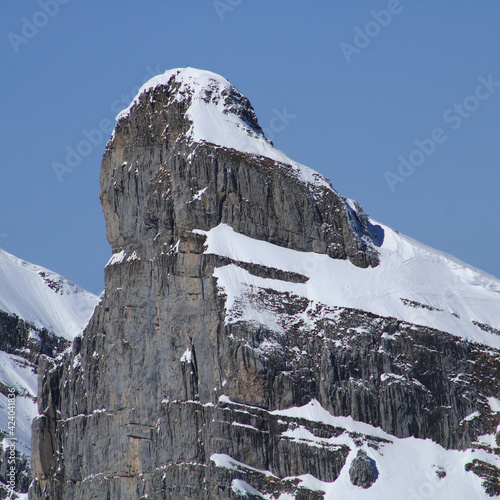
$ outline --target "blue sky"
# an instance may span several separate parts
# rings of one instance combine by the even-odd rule
[[[103,289],[103,269],[111,253],[99,200],[99,168],[112,121],[119,110],[127,106],[137,87],[152,75],[173,67],[190,66],[211,70],[229,79],[253,104],[262,127],[269,130],[275,145],[297,160],[329,177],[337,191],[358,201],[372,218],[500,277],[499,243],[500,187],[500,39],[498,29],[500,6],[497,0],[465,1],[386,0],[366,2],[309,2],[232,0],[123,2],[111,1],[42,0],[29,2],[7,2],[0,19],[1,109],[0,246],[9,252],[60,273],[97,294]],[[73,161],[71,170],[58,179],[53,168],[55,161],[65,165],[69,149],[83,153]],[[284,126],[273,126],[277,112],[289,116]]]

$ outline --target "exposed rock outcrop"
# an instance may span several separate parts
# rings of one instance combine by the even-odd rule
[[[303,499],[323,498],[325,490],[347,469],[354,484],[366,488],[376,483],[377,471],[362,449],[389,447],[393,441],[372,431],[353,431],[340,424],[348,420],[323,421],[300,413],[286,413],[286,409],[312,403],[315,415],[325,411],[377,426],[396,437],[430,438],[445,447],[466,448],[481,434],[494,433],[500,415],[492,411],[487,398],[498,395],[500,371],[499,351],[464,341],[447,333],[350,308],[328,308],[276,287],[253,289],[243,301],[234,302],[218,284],[217,271],[231,266],[273,282],[308,284],[305,276],[205,252],[206,231],[225,223],[238,233],[285,248],[347,260],[361,269],[379,265],[380,231],[371,225],[361,209],[340,196],[317,174],[306,181],[297,167],[266,157],[193,139],[193,99],[223,103],[224,113],[243,120],[251,137],[263,135],[249,102],[232,87],[218,85],[217,80],[201,89],[181,83],[175,71],[168,81],[143,92],[129,112],[121,117],[104,155],[101,174],[101,199],[114,254],[105,271],[106,292],[82,338],[77,338],[70,353],[56,363],[44,357],[39,366],[39,417],[33,426],[33,481],[31,499],[152,498],[158,499],[197,498],[277,498],[285,492]],[[259,323],[244,316],[247,305],[267,319]],[[308,473],[319,482],[312,485],[303,479]],[[464,419],[475,411],[478,418]]]
[[[20,318],[16,315],[5,312],[0,310],[0,351],[17,355],[22,357],[31,363],[36,365],[41,354],[53,357],[67,348],[71,344],[68,340],[56,335],[45,328],[38,327]]]
[[[352,462],[349,471],[349,476],[352,484],[366,489],[367,488],[371,487],[378,477],[378,471],[376,467],[376,463],[368,457],[366,451],[362,450],[358,450],[357,456]]]
[[[36,370],[36,366],[41,355],[54,357],[71,344],[66,339],[57,336],[44,328],[39,328],[15,315],[0,310],[0,355],[13,354],[17,364],[27,370]],[[25,449],[23,453],[18,450],[14,452],[10,447],[10,436],[0,431],[0,498],[8,498],[10,494],[8,485],[12,485],[15,492],[26,493],[31,482],[31,460]],[[30,401],[35,398],[28,388],[15,389],[17,405],[25,405],[24,400]],[[2,382],[5,378],[0,377],[0,393],[7,398],[11,387]],[[7,363],[7,357],[2,357],[2,365],[0,370],[10,378],[9,367]],[[2,420],[8,421],[7,416],[8,407],[1,406]],[[12,414],[21,419],[25,416],[21,410]],[[16,424],[20,426],[27,424],[20,419]],[[14,468],[14,473],[10,476],[11,464]],[[14,483],[8,480],[14,477]],[[5,437],[9,438],[4,441]]]

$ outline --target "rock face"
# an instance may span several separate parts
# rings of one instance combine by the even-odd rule
[[[70,353],[56,363],[45,356],[39,364],[39,416],[33,425],[33,481],[30,491],[31,499],[152,498],[158,499],[277,498],[285,492],[298,499],[320,499],[341,474],[349,473],[352,482],[364,488],[377,485],[372,453],[403,437],[430,438],[445,448],[467,449],[479,435],[495,433],[499,417],[487,399],[498,395],[500,364],[497,350],[465,341],[448,333],[351,308],[329,308],[279,288],[278,283],[306,286],[308,276],[206,252],[207,231],[225,224],[244,236],[288,249],[319,254],[351,262],[354,268],[367,269],[379,266],[380,228],[373,226],[361,209],[336,193],[320,175],[263,155],[197,140],[194,107],[204,104],[218,106],[222,117],[237,121],[248,136],[271,148],[247,99],[219,77],[202,74],[203,85],[185,69],[146,87],[129,111],[121,116],[104,155],[101,173],[101,199],[107,223],[107,236],[114,253],[105,271],[106,292],[82,338],[77,338]],[[242,303],[229,305],[232,299],[220,285],[217,273],[229,268],[268,280],[271,286],[253,290],[245,298],[262,321],[247,318]],[[346,428],[347,416],[384,430]],[[302,478],[308,473],[318,481],[312,485]]]
[[[7,399],[11,386],[12,376],[9,372],[10,364],[16,365],[28,371],[35,370],[39,357],[43,355],[53,358],[71,344],[66,339],[59,337],[43,328],[39,328],[15,315],[0,310],[0,354],[2,362],[0,381],[0,394]],[[14,464],[15,469],[13,490],[20,493],[27,493],[31,480],[30,458],[27,449],[18,450],[24,444],[22,437],[17,436],[21,442],[17,447],[14,460],[8,447],[10,442],[4,441],[4,437],[10,438],[5,427],[5,432],[0,431],[0,499],[9,498],[9,485],[13,484],[9,481],[10,462]],[[35,399],[27,384],[27,387],[15,388],[17,406],[22,408],[17,412],[19,427],[23,426],[24,408]],[[0,417],[3,421],[7,421],[7,408],[2,403]]]
[[[349,471],[349,476],[352,484],[366,489],[367,488],[371,487],[378,477],[378,473],[375,462],[367,457],[367,453],[363,450],[358,450],[357,456],[352,462]]]
[[[29,362],[33,364],[37,364],[40,355],[45,355],[53,357],[68,347],[71,343],[62,337],[58,336],[44,328],[38,327],[20,318],[16,315],[5,312],[0,310],[0,351],[16,355],[21,356]]]

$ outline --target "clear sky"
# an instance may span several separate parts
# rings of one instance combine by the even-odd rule
[[[340,193],[358,201],[372,218],[500,277],[500,138],[500,3],[496,0],[469,1],[389,0],[362,2],[223,0],[123,2],[114,1],[41,0],[26,2],[4,2],[0,24],[1,89],[0,246],[15,255],[58,272],[97,294],[103,289],[103,269],[111,254],[99,200],[99,168],[112,121],[119,110],[127,106],[138,86],[153,75],[174,67],[191,66],[222,74],[252,101],[262,127],[268,130],[275,144],[295,159],[326,175]],[[70,163],[71,170],[58,178],[53,169],[54,162],[66,164],[69,149],[82,153]]]

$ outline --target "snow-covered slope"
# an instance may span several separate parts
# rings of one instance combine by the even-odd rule
[[[44,328],[57,335],[71,340],[82,331],[82,328],[90,317],[99,298],[59,275],[42,267],[31,264],[0,249],[0,310],[16,315],[37,327]]]
[[[359,268],[345,260],[337,260],[321,254],[294,251],[236,233],[231,227],[222,224],[209,231],[194,230],[199,234],[207,234],[206,253],[219,255],[237,261],[257,264],[303,275],[308,278],[307,283],[295,283],[258,277],[235,265],[225,266],[217,269],[215,274],[219,285],[227,296],[227,320],[247,320],[264,324],[272,330],[276,325],[259,310],[253,310],[250,303],[245,301],[245,295],[253,289],[274,289],[310,299],[314,310],[314,303],[359,309],[383,316],[391,316],[411,323],[439,329],[468,340],[500,349],[500,279],[467,265],[455,258],[426,246],[383,225],[379,226],[384,232],[383,242],[378,249],[381,256],[380,265],[374,268]],[[232,308],[237,304],[239,309],[237,315],[232,315]]]

